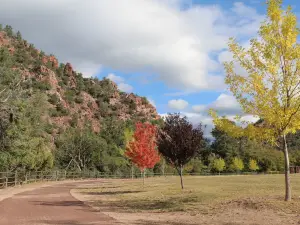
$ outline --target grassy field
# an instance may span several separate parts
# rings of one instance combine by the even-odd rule
[[[170,177],[150,178],[146,179],[144,188],[141,180],[108,180],[96,186],[81,189],[77,191],[84,195],[91,205],[100,209],[105,210],[122,213],[163,213],[178,212],[189,213],[189,215],[198,214],[205,215],[222,214],[229,209],[250,210],[260,212],[267,210],[271,217],[273,213],[281,213],[280,218],[285,215],[300,215],[300,174],[292,175],[293,199],[291,202],[284,202],[284,175],[260,175],[236,176],[184,177],[185,190],[180,190],[180,182],[178,177]]]

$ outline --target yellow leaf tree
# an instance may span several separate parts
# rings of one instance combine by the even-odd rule
[[[229,48],[233,55],[233,61],[224,63],[226,74],[225,83],[229,86],[230,90],[240,104],[244,113],[254,115],[260,118],[262,122],[260,126],[253,124],[249,124],[244,128],[237,126],[226,119],[218,117],[217,113],[212,110],[210,112],[213,117],[215,125],[220,129],[236,137],[246,136],[252,139],[263,141],[267,141],[278,147],[284,152],[285,160],[285,201],[291,200],[291,192],[289,168],[289,155],[286,138],[286,134],[293,133],[300,129],[300,46],[297,42],[299,31],[297,27],[297,18],[292,12],[290,6],[286,10],[282,9],[282,0],[270,0],[266,2],[268,6],[266,20],[262,23],[258,33],[260,38],[250,40],[250,49],[245,49],[237,43],[235,39],[230,39]],[[244,70],[246,74],[238,74],[237,66],[241,66]]]

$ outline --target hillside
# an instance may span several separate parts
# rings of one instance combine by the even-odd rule
[[[151,105],[145,97],[141,97],[134,94],[121,92],[115,83],[108,79],[84,78],[81,73],[74,71],[70,62],[65,64],[59,63],[55,55],[47,55],[22,38],[20,32],[14,33],[12,27],[8,26],[3,28],[0,24],[0,153],[0,170],[43,170],[54,166],[62,168],[71,166],[80,170],[85,169],[97,169],[101,171],[119,171],[122,165],[127,172],[128,168],[126,158],[121,154],[125,147],[125,140],[124,133],[126,129],[132,130],[136,121],[146,121],[157,124],[162,121],[157,113],[155,107]]]
[[[32,84],[28,87],[34,90],[38,89],[46,93],[50,104],[49,109],[49,123],[61,128],[65,128],[75,124],[82,127],[86,121],[90,122],[94,131],[99,132],[101,127],[101,118],[114,117],[121,120],[147,120],[147,121],[159,119],[156,109],[144,98],[133,94],[129,94],[119,91],[115,83],[107,79],[102,80],[87,78],[83,78],[81,73],[74,71],[71,63],[60,64],[54,55],[47,55],[30,44],[25,40],[23,40],[19,31],[15,36],[9,26],[8,26],[0,32],[0,39],[1,55],[2,59],[5,57],[12,61],[12,69],[20,71],[23,81]]]

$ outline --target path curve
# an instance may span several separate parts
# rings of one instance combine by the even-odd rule
[[[112,218],[102,213],[96,211],[76,199],[70,194],[70,190],[84,184],[98,183],[102,181],[86,181],[84,182],[76,182],[60,184],[56,184],[52,186],[43,187],[17,194],[0,202],[0,225],[109,225],[120,224]]]

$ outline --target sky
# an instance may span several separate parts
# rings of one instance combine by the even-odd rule
[[[213,126],[212,121],[206,111],[210,108],[216,109],[220,115],[225,115],[232,119],[237,114],[241,114],[241,110],[235,99],[230,93],[224,82],[225,75],[222,63],[233,59],[227,48],[227,44],[230,37],[235,37],[241,45],[246,46],[251,38],[256,37],[259,26],[265,17],[266,7],[264,0],[245,0],[241,1],[229,0],[84,0],[0,0],[0,23],[10,25],[16,30],[21,31],[23,38],[49,54],[54,54],[62,63],[70,62],[78,72],[82,72],[85,77],[107,77],[117,83],[120,90],[144,96],[156,107],[159,114],[164,115],[169,112],[179,112],[188,117],[193,124],[201,123],[207,126],[204,134],[208,137]],[[284,6],[291,5],[296,15],[300,9],[300,2],[296,0],[284,0]],[[246,120],[253,121],[257,119],[251,115],[243,115]]]

